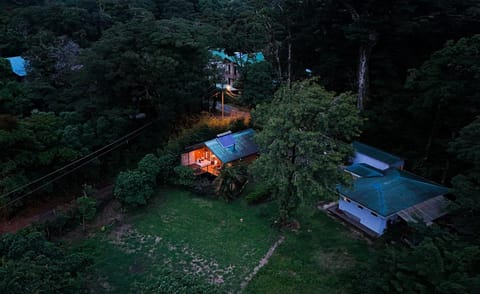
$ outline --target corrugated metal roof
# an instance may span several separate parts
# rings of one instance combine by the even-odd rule
[[[450,202],[443,196],[438,196],[403,210],[398,213],[401,218],[408,222],[413,222],[422,221],[428,225],[432,224],[433,220],[434,220],[446,214],[448,206]]]
[[[437,184],[415,175],[407,172],[395,169],[390,169],[385,171],[385,175],[381,177],[359,178],[355,180],[352,188],[345,188],[341,186],[336,187],[339,193],[361,204],[371,210],[385,217],[386,217],[435,197],[449,193],[448,188]]]
[[[26,68],[26,60],[19,56],[14,56],[16,57],[8,57],[6,58],[10,63],[12,70],[16,75],[23,77],[27,75]]]
[[[376,148],[356,141],[355,140],[352,144],[353,147],[356,152],[366,155],[373,158],[390,165],[396,163],[400,161],[403,161],[403,159],[399,157]]]
[[[382,172],[366,164],[362,163],[356,163],[358,164],[353,164],[347,167],[345,170],[356,175],[360,177],[376,177],[383,176]]]
[[[218,158],[224,163],[232,162],[245,157],[258,153],[258,148],[253,138],[255,133],[253,129],[248,129],[236,133],[230,134],[233,138],[235,145],[226,148],[222,146],[222,145],[218,138],[207,141],[204,143],[215,155]]]

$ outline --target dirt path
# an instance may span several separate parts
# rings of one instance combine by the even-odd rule
[[[35,222],[43,222],[55,218],[58,212],[65,212],[75,206],[75,201],[64,197],[55,199],[54,200],[37,204],[23,211],[9,220],[5,220],[0,223],[0,234],[7,233],[14,233],[21,229],[26,227]],[[100,204],[102,206],[109,201],[112,197],[113,185],[110,184],[96,191],[94,196]]]
[[[270,247],[266,254],[259,262],[259,263],[254,269],[244,280],[241,284],[240,287],[240,293],[245,289],[248,284],[258,272],[261,268],[267,264],[270,258],[271,257],[278,246],[283,243],[284,239],[285,239],[284,236],[280,236],[278,240]]]

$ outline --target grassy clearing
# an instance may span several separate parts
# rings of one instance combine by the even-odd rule
[[[173,190],[160,191],[156,200],[146,209],[135,213],[129,217],[127,222],[107,232],[99,232],[93,237],[76,244],[77,249],[87,251],[93,255],[95,261],[92,267],[91,288],[96,292],[104,292],[127,293],[133,291],[132,285],[136,282],[148,282],[149,277],[159,275],[164,268],[190,275],[217,285],[224,290],[238,290],[243,279],[250,273],[279,235],[261,215],[263,209],[249,209],[239,202],[227,204],[221,201],[200,198],[183,191]]]
[[[265,204],[254,207],[248,207],[241,201],[230,203],[198,197],[187,192],[176,190],[163,190],[148,208],[130,214],[123,223],[104,232],[97,232],[93,237],[76,243],[77,250],[84,250],[93,255],[95,261],[90,271],[90,287],[94,292],[135,293],[135,282],[149,284],[152,278],[161,276],[163,268],[198,278],[206,282],[216,284],[223,291],[238,292],[241,283],[255,267],[281,234],[286,239],[276,250],[267,265],[262,268],[245,289],[244,293],[349,293],[350,283],[349,271],[354,267],[357,261],[367,259],[371,249],[363,239],[357,238],[346,227],[319,211],[300,211],[298,218],[302,228],[297,232],[279,232],[270,226],[269,216],[276,208],[275,204]]]
[[[246,293],[349,293],[350,285],[349,273],[354,267],[356,262],[367,259],[371,250],[363,239],[357,238],[345,227],[322,212],[316,212],[312,215],[308,212],[299,217],[301,228],[298,233],[290,232],[285,233],[286,240],[277,250],[270,260],[269,264],[262,269],[245,290]]]

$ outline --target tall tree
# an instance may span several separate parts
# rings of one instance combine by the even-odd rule
[[[452,213],[457,227],[462,233],[467,235],[478,244],[480,244],[480,238],[477,233],[480,228],[480,221],[477,219],[480,212],[480,117],[477,117],[474,121],[461,130],[459,137],[449,145],[451,151],[457,155],[457,158],[464,162],[466,167],[460,174],[453,178],[452,182],[456,199],[454,203]]]
[[[281,221],[286,221],[301,200],[308,200],[326,198],[333,196],[334,186],[339,183],[345,183],[349,180],[339,166],[351,154],[352,149],[349,143],[359,134],[362,120],[355,106],[355,97],[348,93],[338,94],[327,91],[317,84],[315,80],[307,80],[293,84],[291,89],[287,87],[280,87],[271,103],[258,105],[252,115],[255,121],[261,129],[256,137],[261,156],[253,165],[253,171],[255,176],[275,188],[275,196],[278,201]]]
[[[480,261],[480,248],[460,240],[458,237],[438,228],[430,228],[421,231],[420,241],[411,247],[405,247],[399,244],[389,245],[365,264],[358,266],[358,275],[354,285],[356,285],[354,292],[360,293],[477,293],[480,289],[480,275],[477,268]]]
[[[436,52],[419,68],[410,72],[406,85],[413,95],[408,109],[414,123],[412,133],[418,133],[414,137],[419,145],[418,149],[422,150],[420,164],[435,174],[437,178],[445,179],[445,175],[451,164],[451,158],[446,152],[449,142],[458,136],[459,131],[480,113],[480,86],[479,82],[480,70],[478,66],[480,62],[480,34],[470,38],[463,38],[456,42],[448,42],[444,48]],[[440,159],[444,163],[432,169],[432,164],[437,164]],[[440,171],[445,174],[437,175]]]

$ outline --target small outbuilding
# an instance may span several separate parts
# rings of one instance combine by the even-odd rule
[[[195,170],[196,175],[207,173],[218,176],[223,167],[233,165],[239,162],[250,162],[256,159],[258,154],[258,148],[254,140],[254,129],[247,129],[242,131],[234,133],[230,131],[219,134],[213,139],[185,148],[186,152],[181,155],[181,165],[190,167]]]

